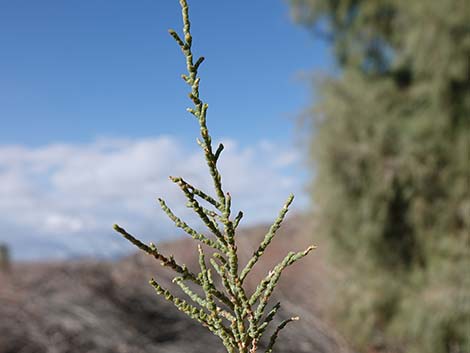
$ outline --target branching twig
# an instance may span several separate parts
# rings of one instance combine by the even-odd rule
[[[159,261],[161,265],[173,269],[178,275],[172,280],[195,304],[190,304],[164,288],[153,278],[150,282],[156,292],[194,320],[199,322],[220,338],[228,353],[256,353],[259,349],[259,342],[281,306],[278,302],[263,319],[267,305],[284,269],[298,261],[316,247],[312,246],[306,250],[296,253],[291,252],[259,283],[254,293],[249,297],[243,284],[244,280],[262,256],[274,238],[286,215],[293,199],[291,195],[263,240],[244,268],[240,272],[235,231],[244,215],[240,211],[235,218],[231,217],[231,195],[223,191],[222,178],[217,166],[218,161],[224,148],[222,144],[213,152],[212,139],[206,125],[208,106],[200,97],[200,79],[197,72],[205,58],[201,57],[194,62],[192,50],[192,39],[187,0],[180,0],[183,20],[183,39],[173,30],[169,31],[181,49],[185,57],[188,73],[181,76],[191,89],[189,96],[194,105],[187,110],[199,120],[201,138],[198,142],[202,149],[214,184],[215,197],[193,186],[180,177],[169,178],[180,187],[189,205],[213,235],[210,237],[198,232],[174,214],[163,200],[159,200],[162,209],[177,227],[181,228],[195,240],[212,249],[209,261],[211,268],[207,264],[204,249],[199,244],[199,273],[193,273],[184,265],[178,264],[172,256],[168,257],[160,253],[154,245],[146,245],[118,225],[114,226],[115,230],[134,245]],[[299,318],[292,318],[281,323],[271,337],[266,352],[271,353],[280,331],[290,322]],[[193,282],[204,295],[199,295],[186,284],[186,280]],[[213,269],[221,281],[213,280]],[[205,208],[200,201],[207,203]]]

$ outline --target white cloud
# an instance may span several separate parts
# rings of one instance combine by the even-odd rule
[[[155,138],[131,140],[123,139],[103,139],[87,144],[53,144],[36,148],[20,146],[0,146],[0,241],[11,243],[18,258],[81,255],[111,255],[127,249],[119,237],[112,235],[112,223],[118,223],[147,240],[157,241],[176,232],[156,203],[157,196],[165,198],[174,211],[198,228],[196,219],[187,208],[178,188],[167,179],[169,175],[182,176],[188,181],[205,190],[211,190],[211,185],[203,155],[198,147],[189,148],[169,135]],[[245,224],[268,221],[275,217],[284,200],[291,191],[301,195],[302,189],[301,173],[294,172],[299,162],[299,153],[291,148],[264,141],[244,148],[232,140],[226,140],[220,163],[225,189],[233,195],[234,208],[243,210],[246,215]],[[305,205],[305,200],[301,200],[300,205]]]

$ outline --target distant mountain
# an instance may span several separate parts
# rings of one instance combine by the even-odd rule
[[[63,234],[54,236],[37,234],[33,235],[14,235],[10,236],[0,235],[0,244],[7,244],[11,251],[13,258],[18,261],[51,261],[74,260],[82,258],[86,258],[115,259],[124,255],[132,253],[132,247],[128,244],[123,244],[120,240],[119,235],[114,232],[111,226],[108,232],[104,234]]]
[[[0,353],[220,353],[224,351],[219,342],[208,331],[189,320],[163,299],[157,296],[147,283],[149,278],[157,277],[162,284],[172,288],[170,273],[145,254],[136,254],[116,261],[72,261],[49,263],[15,263],[9,273],[0,274]],[[286,271],[276,295],[283,303],[280,319],[299,314],[303,320],[288,327],[280,337],[277,353],[333,353],[348,352],[342,340],[332,327],[325,322],[324,308],[325,298],[329,296],[328,269],[323,260],[323,253],[321,249]],[[262,276],[281,258],[289,251],[299,249],[311,242],[308,222],[300,217],[291,217],[281,229],[278,238],[269,249],[268,257],[258,264],[252,277],[247,279],[248,286],[255,283],[254,277]],[[172,254],[190,267],[197,266],[194,243],[190,240],[185,239],[159,245],[163,253]],[[239,246],[242,251],[242,261],[246,261],[266,231],[266,227],[254,227],[240,231]]]

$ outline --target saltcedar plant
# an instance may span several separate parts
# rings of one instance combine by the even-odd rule
[[[268,303],[284,269],[302,258],[316,247],[312,246],[301,252],[291,252],[260,281],[253,293],[248,293],[244,281],[275,236],[288,211],[294,197],[290,196],[261,243],[245,266],[241,267],[237,253],[236,230],[243,216],[242,211],[232,218],[230,194],[223,189],[222,178],[217,165],[224,147],[222,143],[214,150],[206,122],[208,106],[201,98],[199,93],[200,81],[198,70],[205,58],[194,59],[192,51],[192,37],[187,0],[180,0],[182,11],[184,37],[180,37],[174,30],[169,30],[170,34],[181,48],[185,57],[188,72],[181,77],[191,88],[190,98],[194,106],[187,110],[199,121],[201,138],[198,142],[203,151],[214,186],[215,197],[195,187],[180,177],[170,177],[181,189],[187,199],[188,204],[208,229],[210,236],[198,231],[176,216],[163,199],[158,200],[162,209],[173,222],[198,242],[199,260],[199,268],[198,273],[193,272],[184,265],[180,265],[172,256],[166,257],[152,244],[146,245],[118,225],[113,228],[130,242],[159,261],[162,266],[170,268],[178,274],[173,280],[189,298],[191,303],[174,295],[168,289],[164,288],[154,279],[150,279],[150,284],[157,292],[181,311],[207,328],[221,340],[228,353],[252,353],[259,352],[260,340],[280,308],[279,302],[267,311]],[[293,317],[280,323],[275,329],[267,343],[266,353],[272,352],[279,333],[287,324],[299,318]],[[209,266],[205,257],[210,257]],[[199,291],[195,291],[193,287],[199,287]]]

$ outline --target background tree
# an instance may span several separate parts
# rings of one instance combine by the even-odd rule
[[[335,258],[340,260],[346,275],[336,308],[341,318],[338,322],[349,337],[360,349],[370,344],[397,352],[430,352],[443,353],[470,352],[470,146],[470,2],[463,0],[388,0],[291,0],[296,18],[333,44],[340,75],[323,80],[317,87],[318,96],[312,112],[312,134],[311,153],[316,175],[313,190],[320,230],[332,241]]]

